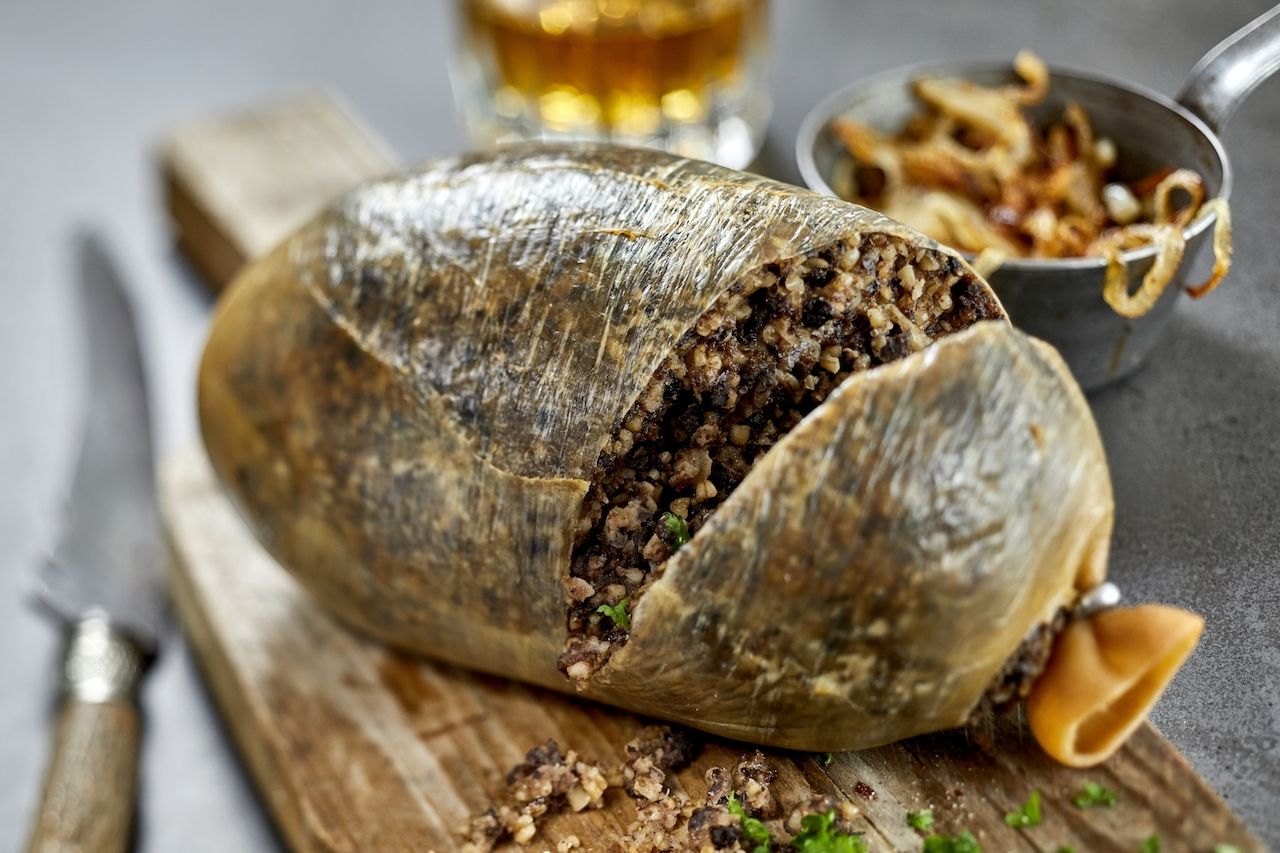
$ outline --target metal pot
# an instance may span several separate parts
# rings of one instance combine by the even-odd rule
[[[1034,123],[1058,120],[1066,103],[1074,101],[1085,107],[1099,136],[1110,137],[1117,145],[1120,178],[1135,179],[1167,165],[1192,168],[1204,179],[1207,197],[1230,195],[1232,176],[1228,158],[1217,134],[1248,93],[1280,67],[1280,9],[1278,5],[1219,44],[1195,65],[1176,101],[1130,82],[1054,66],[1048,98],[1029,110]],[[1141,364],[1162,333],[1194,261],[1210,238],[1214,217],[1208,213],[1192,222],[1186,230],[1187,249],[1177,275],[1150,313],[1134,321],[1118,316],[1101,297],[1106,262],[1101,258],[1010,259],[989,278],[1015,325],[1057,347],[1085,390],[1097,389],[1132,372]],[[893,70],[840,90],[820,103],[804,120],[797,143],[797,162],[805,182],[811,189],[833,195],[832,176],[847,154],[832,130],[832,123],[841,116],[892,132],[920,109],[911,84],[922,76],[962,77],[989,86],[1014,80],[1009,61],[973,60],[918,64]],[[1124,253],[1133,290],[1155,260],[1153,247]]]

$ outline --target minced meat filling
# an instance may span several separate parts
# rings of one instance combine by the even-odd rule
[[[1066,609],[1059,609],[1050,621],[1039,625],[1029,634],[993,678],[982,698],[971,715],[971,719],[978,719],[993,713],[1003,713],[1009,711],[1028,696],[1032,686],[1047,664],[1056,638],[1068,624],[1072,614]]]
[[[508,838],[521,845],[531,840],[537,832],[538,822],[545,816],[568,810],[575,812],[602,808],[604,793],[609,785],[603,768],[598,764],[582,761],[574,750],[562,753],[557,742],[552,739],[526,752],[525,760],[507,773],[505,797],[471,818],[461,830],[464,840],[460,849],[465,853],[486,853]],[[561,849],[572,849],[572,844]]]
[[[840,241],[808,256],[773,263],[736,283],[684,334],[604,447],[580,517],[566,590],[568,639],[558,667],[580,683],[590,677],[627,638],[628,611],[679,545],[684,526],[692,536],[746,475],[754,463],[850,375],[903,357],[942,337],[999,314],[996,304],[976,281],[963,275],[958,261],[938,252],[873,234],[855,245]]]

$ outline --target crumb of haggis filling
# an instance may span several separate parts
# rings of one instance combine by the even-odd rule
[[[680,786],[675,774],[693,761],[702,746],[688,731],[662,724],[643,727],[624,748],[625,761],[606,776],[599,765],[580,761],[574,751],[562,754],[554,739],[529,751],[525,760],[507,775],[506,799],[474,817],[462,831],[465,853],[483,853],[508,840],[523,844],[535,837],[538,819],[553,812],[601,807],[606,787],[621,787],[634,803],[637,816],[621,839],[565,837],[555,844],[557,853],[567,853],[580,849],[621,849],[631,853],[679,853],[683,851],[746,851],[758,848],[758,835],[767,832],[778,849],[786,849],[788,838],[801,833],[804,818],[813,814],[832,815],[834,831],[857,835],[853,822],[860,816],[857,806],[826,793],[816,793],[784,810],[772,787],[778,774],[760,750],[742,756],[733,767],[712,766],[704,773],[707,789],[701,803],[695,803]]]
[[[684,849],[681,828],[689,814],[689,797],[679,787],[673,775],[692,761],[700,747],[686,731],[666,726],[646,726],[625,747],[626,758],[622,768],[625,790],[635,800],[637,816],[622,839],[623,848],[629,852],[668,851]]]
[[[505,802],[495,804],[471,819],[461,831],[464,841],[461,850],[465,853],[487,853],[499,843],[509,839],[519,844],[528,843],[537,833],[537,821],[546,815],[569,810],[576,812],[602,807],[604,793],[609,784],[600,765],[581,761],[574,750],[563,754],[555,740],[549,741],[528,751],[523,762],[512,769],[506,776]],[[567,837],[561,844],[565,851],[573,849]]]

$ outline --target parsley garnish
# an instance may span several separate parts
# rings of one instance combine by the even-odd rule
[[[1034,790],[1027,802],[1016,811],[1006,813],[1004,819],[1007,825],[1014,828],[1024,828],[1036,826],[1042,822],[1041,797],[1038,790]]]
[[[674,542],[674,548],[678,548],[690,541],[690,533],[686,521],[670,512],[664,512],[660,517],[659,521],[664,525]]]
[[[908,811],[906,816],[907,824],[912,828],[919,832],[928,832],[934,825],[934,817],[931,809],[925,809],[917,811]]]
[[[630,616],[627,611],[627,607],[629,603],[629,598],[624,598],[616,605],[602,605],[597,608],[597,612],[601,613],[610,618],[616,627],[624,630],[628,630],[630,626]]]
[[[1213,853],[1242,853],[1242,849],[1235,845],[1226,843],[1219,843],[1214,846]]]
[[[1139,849],[1140,853],[1160,853],[1161,846],[1160,841],[1157,835],[1152,834],[1143,841]]]
[[[747,840],[755,845],[752,849],[752,853],[768,853],[771,848],[771,835],[764,823],[758,819],[747,815],[741,803],[737,800],[736,795],[730,795],[726,804],[729,812],[740,819],[744,836]]]
[[[834,808],[822,813],[816,813],[805,816],[801,821],[801,831],[792,839],[791,844],[794,849],[803,853],[867,853],[869,847],[861,834],[841,832],[835,825],[836,820]]]
[[[965,831],[956,836],[950,837],[936,834],[926,837],[922,849],[923,853],[984,853],[971,832]]]
[[[1062,846],[1057,849],[1056,853],[1075,853],[1074,848],[1067,846]]]
[[[827,767],[831,765],[834,759],[834,754],[830,752],[826,752],[821,760],[822,767]]]
[[[1081,792],[1077,794],[1073,801],[1076,807],[1080,809],[1085,809],[1096,806],[1111,807],[1115,806],[1117,799],[1115,792],[1095,782],[1086,782]]]

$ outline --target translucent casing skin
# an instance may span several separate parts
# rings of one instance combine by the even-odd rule
[[[523,146],[429,163],[411,174],[364,186],[242,273],[219,308],[201,369],[199,403],[204,438],[215,468],[263,543],[328,609],[377,638],[432,657],[560,690],[573,688],[555,667],[565,639],[565,591],[574,526],[601,448],[677,340],[734,281],[768,263],[874,233],[950,255],[927,239],[864,208],[764,179],[658,153],[597,146]],[[1084,398],[1054,351],[999,322],[985,322],[894,363],[852,377],[764,457],[634,607],[630,640],[588,684],[584,695],[629,709],[757,743],[815,750],[863,748],[961,724],[1027,632],[1102,578],[1112,521],[1111,487],[1099,438]]]

